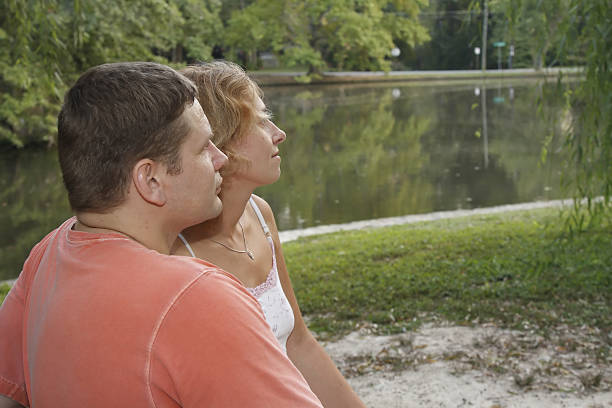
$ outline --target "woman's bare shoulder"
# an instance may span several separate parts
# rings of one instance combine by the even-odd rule
[[[269,204],[262,198],[254,194],[252,194],[252,196],[254,200],[261,212],[265,219],[267,220],[274,217],[273,212]]]

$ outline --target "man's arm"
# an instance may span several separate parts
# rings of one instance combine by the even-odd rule
[[[23,406],[17,402],[7,397],[0,395],[0,408],[22,408]]]
[[[25,310],[25,301],[26,291],[23,273],[22,273],[0,306],[0,351],[0,395],[2,398],[0,401],[0,408],[27,405],[29,400],[26,393],[25,376],[23,365],[22,341],[23,337],[23,318]],[[18,405],[16,401],[20,401]]]

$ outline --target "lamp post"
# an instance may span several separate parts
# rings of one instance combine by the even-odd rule
[[[478,67],[478,56],[480,55],[481,51],[480,47],[475,47],[474,49],[474,53],[476,57],[476,61],[475,68],[476,70]]]
[[[483,29],[482,40],[482,50],[481,69],[484,73],[486,70],[486,54],[488,26],[488,1],[484,0],[483,24],[482,31]]]

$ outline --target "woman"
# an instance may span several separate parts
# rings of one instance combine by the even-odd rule
[[[200,93],[198,99],[211,124],[214,143],[230,158],[222,173],[224,179],[219,196],[223,204],[222,214],[217,218],[185,230],[173,248],[175,254],[202,258],[233,274],[261,304],[266,319],[285,352],[302,374],[325,407],[365,407],[342,376],[324,350],[314,338],[304,323],[287,271],[272,210],[263,199],[252,194],[255,188],[273,183],[280,177],[280,158],[278,145],[286,139],[285,133],[274,124],[262,100],[262,92],[240,67],[232,63],[218,61],[185,68],[181,72],[196,83]]]

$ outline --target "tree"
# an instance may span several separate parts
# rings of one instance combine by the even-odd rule
[[[608,0],[556,0],[547,2],[532,0],[497,0],[497,5],[503,10],[512,28],[509,32],[517,37],[517,42],[524,41],[532,44],[531,53],[536,68],[542,65],[548,50],[552,48],[557,50],[556,58],[562,61],[574,61],[583,67],[585,77],[574,91],[567,91],[567,106],[571,114],[571,124],[566,135],[565,148],[569,157],[564,176],[564,186],[574,199],[574,206],[566,221],[570,230],[580,230],[589,225],[596,225],[603,217],[610,217],[612,184],[612,75],[610,70],[612,65],[612,3]],[[520,32],[528,33],[528,38],[521,39]],[[585,211],[590,217],[586,218]]]
[[[38,138],[48,142],[54,132],[56,116],[64,87],[62,76],[64,69],[61,62],[70,58],[66,45],[62,39],[66,34],[65,17],[60,11],[60,6],[57,1],[50,0],[27,2],[16,0],[8,0],[0,3],[0,92],[1,96],[0,115],[0,139],[17,146],[21,146]]]
[[[603,216],[610,216],[612,187],[612,5],[609,0],[571,0],[568,14],[560,29],[563,34],[562,53],[581,51],[580,55],[584,60],[585,79],[579,85],[577,90],[569,96],[568,103],[576,113],[572,128],[568,134],[566,146],[571,155],[569,176],[566,181],[568,186],[574,189],[574,208],[568,220],[569,227],[580,229],[585,225],[585,217],[581,201],[586,198],[586,211],[591,215],[591,223],[597,223]]]
[[[375,0],[256,0],[247,7],[232,14],[228,27],[226,39],[228,45],[249,52],[252,62],[257,51],[272,51],[278,54],[285,64],[290,67],[307,66],[309,73],[316,73],[327,67],[348,70],[387,70],[391,67],[388,58],[395,41],[403,41],[411,47],[428,39],[426,31],[418,22],[417,16],[421,8],[426,4],[426,0],[397,0],[393,1]]]
[[[515,60],[520,63],[524,55],[530,57],[532,68],[539,69],[559,61],[555,59],[554,51],[559,45],[561,41],[560,29],[570,10],[570,0],[489,0],[494,22],[492,38],[496,41],[505,41],[509,44],[514,46],[517,53]]]
[[[477,20],[481,15],[480,10],[470,9],[471,0],[431,0],[428,7],[424,9],[420,16],[422,23],[426,28],[431,36],[431,40],[414,48],[406,46],[399,41],[398,45],[402,52],[400,58],[405,65],[416,69],[435,70],[476,68],[479,66],[476,62],[472,47],[480,46],[481,31]]]
[[[184,39],[184,20],[175,2],[168,0],[117,0],[110,2],[91,0],[33,0],[26,2],[18,0],[7,0],[0,3],[0,90],[2,94],[2,103],[0,107],[0,140],[18,146],[43,141],[49,144],[54,144],[56,129],[56,119],[64,92],[77,75],[93,65],[121,60],[149,60],[163,62],[167,61],[161,54],[168,52],[180,41]],[[189,50],[197,50],[193,45]]]
[[[222,6],[220,0],[175,0],[182,19],[178,36],[175,40],[176,43],[168,60],[176,63],[180,63],[185,61],[190,62],[195,60],[204,61],[211,59],[213,45],[221,43],[223,36],[223,25],[220,16]]]

